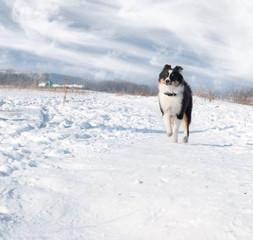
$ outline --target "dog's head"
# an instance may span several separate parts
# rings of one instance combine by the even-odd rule
[[[166,64],[161,72],[159,76],[159,83],[162,84],[175,86],[179,86],[179,85],[183,84],[184,80],[182,75],[181,73],[183,69],[181,66],[177,66],[172,69],[171,66]]]

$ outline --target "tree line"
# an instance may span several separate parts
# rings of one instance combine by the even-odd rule
[[[99,82],[89,81],[85,81],[84,85],[86,90],[90,90],[103,92],[118,93],[122,94],[139,95],[148,96],[157,94],[157,90],[146,85],[141,84],[137,84],[125,81],[113,80],[106,80]]]
[[[89,90],[105,92],[125,94],[138,95],[144,95],[148,96],[157,94],[157,88],[150,88],[149,86],[142,84],[136,84],[131,82],[116,80],[109,80],[99,81],[85,80],[81,78],[70,76],[61,75],[61,74],[36,73],[32,72],[19,72],[12,70],[8,70],[6,71],[0,71],[0,85],[21,88],[38,88],[39,83],[51,81],[58,84],[80,84],[84,86],[83,89],[85,90]],[[68,81],[66,82],[63,80],[67,77]]]
[[[0,85],[7,86],[24,88],[31,87],[37,87],[40,82],[46,82],[49,80],[49,76],[47,73],[43,73],[23,72],[17,72],[13,70],[9,70],[5,71],[0,71]]]

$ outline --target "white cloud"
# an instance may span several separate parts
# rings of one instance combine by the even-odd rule
[[[184,66],[185,74],[196,83],[208,81],[217,87],[217,82],[231,82],[240,78],[250,82],[253,71],[251,65],[253,53],[251,46],[253,39],[252,15],[253,9],[253,3],[249,0],[240,1],[216,0],[212,1],[196,0],[173,0],[167,1],[145,0],[118,0],[111,3],[104,0],[93,1],[85,0],[74,0],[70,1],[58,0],[40,0],[36,1],[30,0],[2,0],[4,14],[9,17],[10,25],[6,26],[6,17],[4,22],[0,17],[0,48],[9,50],[26,52],[34,55],[34,65],[30,62],[29,71],[36,67],[36,56],[38,62],[46,61],[50,64],[42,64],[45,70],[48,65],[52,71],[52,62],[59,61],[60,69],[55,69],[54,72],[69,71],[68,74],[74,74],[94,76],[94,78],[120,78],[142,83],[146,82],[152,85],[156,80],[161,67],[166,63]],[[9,61],[9,68],[15,68]]]

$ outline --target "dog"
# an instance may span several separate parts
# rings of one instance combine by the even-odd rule
[[[178,142],[178,134],[179,128],[182,122],[184,127],[184,137],[182,141],[184,143],[188,143],[189,135],[189,126],[191,122],[192,105],[192,91],[190,87],[183,77],[181,73],[183,69],[181,66],[177,66],[172,69],[170,65],[166,64],[163,69],[159,75],[159,104],[160,108],[166,128],[168,137],[172,137],[172,141],[176,143]],[[173,126],[173,133],[172,130],[171,123]]]

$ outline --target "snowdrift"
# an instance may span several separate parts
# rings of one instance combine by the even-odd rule
[[[0,239],[44,239],[57,240],[82,239],[89,240],[102,239],[115,240],[192,239],[196,240],[253,239],[253,166],[252,162],[253,150],[253,107],[239,105],[218,101],[208,102],[199,98],[194,98],[193,116],[190,128],[189,144],[173,144],[166,134],[159,108],[157,97],[120,96],[111,94],[89,92],[85,94],[68,94],[64,106],[63,101],[64,93],[19,90],[0,90]],[[182,128],[179,140],[183,137]]]

